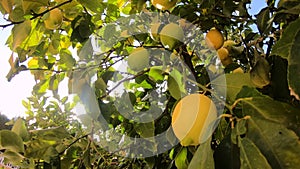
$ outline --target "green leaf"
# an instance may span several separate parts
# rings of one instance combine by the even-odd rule
[[[61,141],[61,140],[70,136],[66,129],[65,128],[61,126],[62,127],[57,127],[46,129],[39,130],[35,130],[31,131],[31,133],[43,140],[56,141]]]
[[[154,122],[149,122],[147,123],[140,123],[135,125],[134,127],[137,133],[141,136],[145,138],[153,137],[154,135],[155,129]]]
[[[175,164],[178,169],[186,169],[188,168],[187,153],[187,149],[186,147],[182,147],[179,153],[176,155],[175,160]]]
[[[241,165],[241,169],[256,169],[260,168],[267,169],[271,169],[271,167],[268,162],[267,160],[260,151],[250,139],[246,138],[241,138],[240,141],[240,153]]]
[[[207,141],[199,146],[192,159],[188,167],[188,169],[210,169],[215,168],[214,165],[213,150],[212,152],[211,145],[211,139],[208,139]]]
[[[264,8],[256,15],[257,19],[257,26],[260,33],[261,34],[267,34],[269,31],[271,27],[270,16],[270,11],[269,7],[265,7],[267,8]]]
[[[227,74],[225,75],[226,79],[226,84],[224,84],[224,77],[221,76],[211,82],[217,93],[222,96],[226,96],[228,102],[234,102],[238,93],[239,93],[243,86],[245,86],[254,87],[254,86],[250,79],[250,74],[248,73],[233,73],[231,74]]]
[[[20,163],[22,159],[23,161],[24,157],[24,156],[21,155],[21,154],[14,151],[6,150],[5,152],[0,154],[0,158],[1,156],[4,157],[4,161],[11,164],[16,165]]]
[[[297,20],[291,23],[287,27],[284,32],[283,31],[282,38],[273,46],[272,53],[274,55],[278,55],[284,58],[288,59],[288,79],[289,85],[299,97],[300,93],[300,82],[299,84],[300,78],[300,57],[299,53],[300,43],[300,19],[297,19]]]
[[[76,61],[72,56],[71,52],[68,50],[61,50],[60,53],[60,58],[59,62],[63,68],[72,69],[76,62]]]
[[[295,56],[292,57],[293,54],[296,54],[299,48],[300,43],[299,42],[300,21],[300,20],[300,18],[292,22],[287,26],[282,35],[280,40],[275,43],[272,49],[271,55],[278,55],[289,60],[290,57],[295,58],[297,57]]]
[[[25,122],[22,118],[18,118],[14,124],[11,130],[12,131],[19,135],[24,141],[28,141],[29,139],[29,134],[27,130],[27,128]]]
[[[242,106],[243,114],[251,116],[250,120],[248,120],[248,128],[247,137],[253,141],[267,159],[272,167],[273,168],[297,168],[300,164],[299,158],[300,146],[299,137],[300,133],[299,124],[299,110],[285,103],[275,101],[265,95],[264,97],[253,97],[252,99],[248,99],[242,100]]]
[[[82,4],[82,5],[90,10],[95,13],[102,14],[104,7],[104,3],[100,1],[90,0],[78,0],[79,3]]]
[[[52,141],[47,141],[39,139],[35,139],[26,144],[27,145],[25,153],[25,157],[30,157],[34,159],[40,159],[46,161],[44,162],[50,163],[52,157],[54,157],[58,155],[58,153],[54,146],[57,143]]]
[[[178,100],[179,99],[186,93],[184,81],[183,83],[183,75],[178,70],[174,69],[170,72],[170,73],[168,77],[168,83],[167,83],[169,91],[172,97]]]
[[[163,76],[164,70],[163,71],[162,66],[153,66],[155,67],[151,67],[149,71],[149,76],[152,80],[156,82],[157,81],[163,81],[164,79],[164,74]]]
[[[12,34],[11,36],[13,37],[12,48],[14,50],[21,45],[26,38],[27,38],[31,31],[31,21],[29,20],[27,20],[25,21],[20,24],[15,25],[12,30]]]
[[[14,132],[7,130],[1,130],[0,133],[0,150],[7,149],[5,150],[10,150],[16,152],[24,152],[24,146],[22,138],[19,136]]]

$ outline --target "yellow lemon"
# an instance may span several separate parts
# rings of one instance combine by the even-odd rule
[[[157,9],[164,10],[168,10],[172,8],[176,5],[177,1],[178,0],[151,0],[151,2]]]
[[[217,110],[215,105],[213,101],[208,97],[202,94],[192,94],[187,96],[186,96],[179,101],[176,105],[173,111],[172,118],[172,126],[175,136],[179,139],[182,146],[198,145],[206,141],[211,135],[213,131],[215,123],[217,119]]]
[[[231,63],[232,63],[232,59],[233,58],[229,57],[229,53],[227,49],[223,47],[217,50],[217,54],[220,59],[223,66],[225,67]]]
[[[224,39],[222,33],[217,30],[217,29],[214,28],[210,30],[206,35],[205,40],[209,48],[213,49],[217,49],[216,50],[222,47],[224,42]]]

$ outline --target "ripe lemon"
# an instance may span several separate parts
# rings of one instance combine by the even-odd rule
[[[146,48],[140,47],[135,49],[134,49],[132,53],[128,56],[128,64],[129,68],[135,71],[140,71],[148,67],[149,67],[149,63],[150,59],[149,57],[149,53]]]
[[[232,59],[233,58],[229,57],[229,53],[227,49],[223,47],[217,50],[217,54],[221,61],[221,62],[223,65],[225,67],[231,63],[232,63]]]
[[[202,143],[206,141],[211,135],[213,131],[213,127],[217,118],[217,110],[215,105],[211,99],[206,96],[202,94],[193,94],[186,96],[179,101],[176,105],[173,111],[172,118],[172,126],[175,136],[179,139],[182,146],[197,145]]]
[[[217,30],[217,29],[214,28],[210,30],[206,35],[205,40],[209,48],[213,49],[217,49],[216,50],[222,47],[224,42],[224,39],[222,33]]]
[[[151,0],[151,2],[157,9],[164,10],[168,10],[175,6],[177,2],[177,0]]]
[[[239,67],[235,69],[231,72],[234,73],[244,73],[244,70],[240,67]]]
[[[54,9],[50,11],[48,16],[44,21],[44,23],[46,28],[51,30],[58,29],[61,25],[63,20],[63,16],[61,10],[57,8]]]
[[[183,41],[184,37],[184,33],[181,27],[177,24],[173,23],[170,23],[163,27],[163,28],[160,33],[160,39],[163,46],[172,50],[178,47]]]

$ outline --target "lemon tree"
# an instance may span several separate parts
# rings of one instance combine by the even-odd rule
[[[1,57],[8,61],[7,80],[11,81],[24,72],[31,72],[36,83],[32,87],[32,94],[21,103],[26,109],[26,117],[13,119],[5,124],[12,126],[0,131],[0,166],[8,168],[94,168],[213,168],[217,169],[232,168],[299,168],[300,146],[299,142],[300,78],[299,38],[300,32],[299,1],[293,0],[242,1],[134,0],[101,1],[91,0],[21,0],[1,0],[0,11],[4,19],[0,27],[11,30],[5,44],[11,51],[7,54],[3,52]],[[7,96],[16,96],[16,91],[7,91]]]

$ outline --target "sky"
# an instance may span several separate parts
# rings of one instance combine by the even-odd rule
[[[31,95],[32,88],[35,84],[34,78],[29,71],[22,72],[17,75],[9,82],[7,81],[6,76],[10,69],[10,64],[9,66],[8,60],[12,52],[10,50],[5,44],[7,39],[10,34],[12,27],[3,28],[5,29],[0,28],[0,86],[0,113],[5,115],[9,118],[17,117],[19,116],[24,118],[26,109],[22,106],[22,100],[24,100]],[[252,0],[250,14],[257,14],[267,3],[263,0]],[[0,15],[0,24],[6,23],[1,14]],[[67,93],[67,91],[63,91],[63,93]]]

